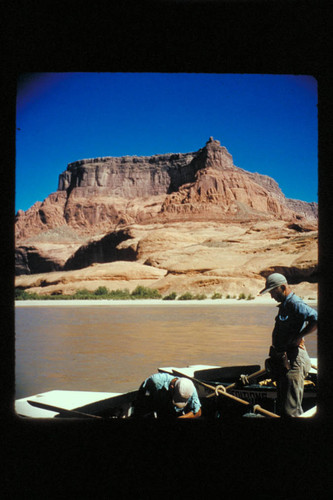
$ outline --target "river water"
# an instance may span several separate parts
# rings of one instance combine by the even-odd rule
[[[55,389],[112,392],[123,392],[136,389],[145,378],[156,372],[158,367],[182,367],[193,364],[206,364],[218,366],[257,364],[262,368],[269,349],[274,318],[277,312],[275,305],[242,304],[238,305],[178,305],[168,304],[159,305],[103,305],[63,306],[53,304],[49,306],[16,307],[15,315],[16,353],[16,399]],[[312,333],[305,341],[310,357],[317,357],[317,335]]]

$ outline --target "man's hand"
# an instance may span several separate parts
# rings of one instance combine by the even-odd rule
[[[202,413],[201,408],[200,408],[198,412],[194,414],[193,412],[190,412],[186,414],[180,416],[177,418],[196,418],[200,417]]]
[[[317,326],[318,322],[316,321],[310,321],[307,326],[301,331],[299,336],[293,340],[292,345],[295,346],[299,346],[302,342],[303,337],[312,333],[317,329]]]

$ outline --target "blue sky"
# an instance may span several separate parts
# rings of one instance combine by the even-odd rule
[[[42,201],[51,193],[57,191],[59,174],[66,170],[67,164],[80,159],[104,156],[146,155],[196,151],[203,147],[211,135],[221,142],[233,157],[234,164],[246,170],[267,175],[276,179],[285,196],[310,202],[318,200],[318,151],[317,82],[313,77],[288,75],[129,73],[31,73],[22,75],[18,82],[16,128],[16,209],[28,210],[36,201]]]

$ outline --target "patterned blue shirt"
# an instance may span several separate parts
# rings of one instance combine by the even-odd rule
[[[293,341],[300,336],[301,332],[310,321],[317,321],[318,317],[317,311],[306,304],[296,295],[291,292],[279,306],[279,312],[275,319],[275,326],[272,335],[272,343],[278,351],[285,351],[292,346]]]
[[[142,385],[142,389],[145,390],[145,395],[152,398],[157,409],[172,407],[174,411],[180,415],[188,413],[192,411],[195,415],[200,409],[201,405],[197,392],[195,388],[185,407],[181,409],[172,404],[172,396],[169,390],[170,383],[176,376],[165,373],[156,373],[146,379]]]

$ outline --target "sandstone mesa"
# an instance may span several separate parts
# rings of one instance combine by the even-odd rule
[[[50,195],[42,202],[38,202],[25,212],[19,211],[16,217],[16,287],[43,294],[68,294],[83,288],[94,290],[103,285],[111,290],[127,288],[131,291],[139,284],[157,289],[164,295],[173,291],[180,293],[188,291],[210,295],[215,292],[232,295],[242,293],[255,295],[262,286],[264,277],[271,272],[283,272],[301,295],[315,297],[317,290],[317,204],[287,199],[274,179],[261,174],[248,172],[234,165],[231,154],[211,137],[204,147],[195,153],[176,153],[143,157],[103,157],[71,163],[59,177],[58,190]]]

